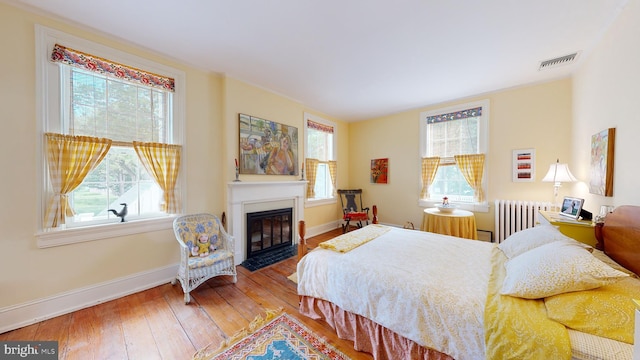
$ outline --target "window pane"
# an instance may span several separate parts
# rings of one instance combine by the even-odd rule
[[[315,193],[315,197],[319,199],[325,198],[329,198],[331,193],[331,189],[329,187],[331,183],[329,177],[329,173],[327,164],[319,164],[318,167],[315,186],[314,189]]]
[[[454,166],[440,166],[436,175],[435,180],[431,188],[431,195],[432,199],[440,199],[445,196],[449,197],[450,200],[457,201],[473,201],[474,191],[468,184],[459,170],[457,166],[453,165]]]
[[[331,134],[313,129],[308,128],[307,133],[308,137],[307,142],[308,149],[307,151],[308,157],[317,159],[323,161],[333,160],[333,134]]]
[[[171,96],[164,92],[113,79],[75,69],[69,69],[71,90],[70,107],[70,134],[106,137],[118,142],[125,142],[139,141],[168,143],[166,127],[168,126],[168,102]],[[114,145],[100,165],[89,174],[78,188],[70,194],[70,203],[77,215],[67,221],[67,225],[71,227],[82,222],[113,221],[115,215],[109,209],[120,211],[124,202],[128,205],[128,217],[147,216],[160,213],[163,192],[152,178],[140,164],[132,145],[118,146]]]

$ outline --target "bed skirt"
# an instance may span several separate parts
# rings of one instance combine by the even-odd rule
[[[328,301],[306,296],[300,296],[300,313],[314,319],[323,319],[334,329],[340,338],[349,340],[354,342],[354,349],[372,354],[376,360],[390,359],[417,359],[440,360],[454,360],[449,356],[429,348],[424,347],[362,316],[348,312]]]

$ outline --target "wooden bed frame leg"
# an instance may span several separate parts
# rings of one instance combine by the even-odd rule
[[[300,220],[298,224],[299,241],[298,246],[298,261],[300,261],[302,257],[306,254],[307,248],[306,249],[305,232],[305,224],[304,220]]]

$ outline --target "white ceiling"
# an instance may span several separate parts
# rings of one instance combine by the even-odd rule
[[[502,89],[565,77],[575,70],[618,15],[628,0],[444,0],[109,0],[2,0],[22,7],[35,8],[172,58],[204,70],[220,73],[270,90],[298,101],[311,108],[346,121],[356,121]],[[579,51],[578,60],[570,64],[538,72],[539,62]]]

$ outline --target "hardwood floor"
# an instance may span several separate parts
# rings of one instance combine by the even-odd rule
[[[263,315],[266,309],[276,309],[281,307],[331,344],[353,359],[372,359],[371,355],[353,350],[353,342],[340,339],[324,321],[313,320],[299,314],[296,284],[286,278],[296,270],[297,257],[295,257],[253,272],[238,265],[238,281],[234,285],[227,276],[212,279],[191,292],[191,304],[184,305],[182,289],[179,285],[166,284],[141,292],[1,334],[0,341],[19,340],[25,341],[44,340],[59,341],[59,360],[89,359],[190,359],[195,352],[211,343],[217,344],[246,326],[258,315]],[[341,228],[306,240],[311,249],[321,242],[341,234]]]

